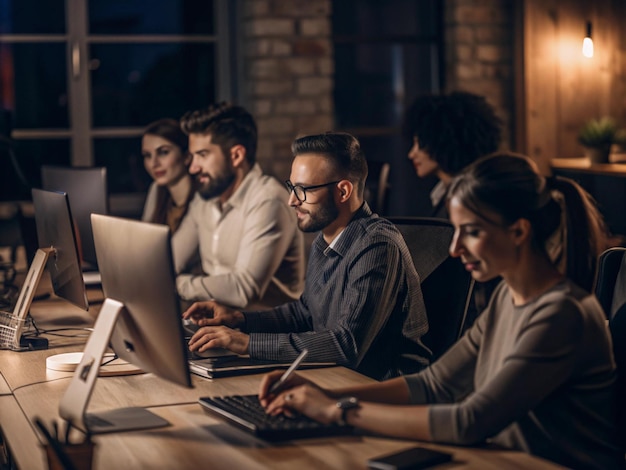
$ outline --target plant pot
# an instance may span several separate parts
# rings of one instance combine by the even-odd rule
[[[610,145],[600,147],[585,147],[585,156],[589,159],[591,163],[608,163],[609,161],[610,149]]]

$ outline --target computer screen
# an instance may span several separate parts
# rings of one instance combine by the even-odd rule
[[[46,348],[47,344],[44,338],[37,338],[31,334],[22,335],[26,327],[26,320],[34,295],[42,276],[45,267],[48,270],[54,291],[60,297],[85,310],[89,310],[85,287],[79,262],[78,251],[68,197],[66,193],[48,191],[33,189],[32,194],[35,213],[35,221],[39,247],[32,260],[24,282],[18,296],[13,312],[4,312],[0,324],[0,347],[18,350]]]
[[[95,214],[91,218],[103,290],[106,297],[84,351],[82,360],[60,405],[60,416],[93,433],[139,429],[168,425],[166,421],[141,408],[106,411],[96,414],[86,412],[88,401],[98,373],[98,366],[110,340],[113,350],[123,359],[162,378],[186,387],[192,387],[188,363],[188,348],[185,341],[179,303],[175,286],[175,276],[170,246],[170,232],[168,226]]]
[[[90,215],[94,213],[101,214],[108,214],[108,196],[106,182],[106,168],[102,167],[87,168],[71,167],[42,166],[41,174],[43,190],[62,191],[68,194],[74,218],[79,230],[82,259],[85,263],[87,268],[96,269],[97,261],[92,232]]]
[[[79,256],[71,205],[67,193],[33,189],[32,192],[38,243],[39,248],[53,248],[54,252],[49,256],[46,265],[55,294],[84,310],[88,310],[88,303],[79,260]]]

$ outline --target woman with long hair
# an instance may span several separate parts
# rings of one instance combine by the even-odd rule
[[[389,436],[435,442],[468,445],[486,441],[546,458],[571,468],[619,468],[625,457],[617,442],[615,364],[604,314],[594,295],[590,295],[598,252],[603,246],[603,222],[587,194],[573,180],[540,177],[530,159],[512,154],[499,154],[478,160],[452,180],[447,197],[449,214],[456,231],[449,252],[460,259],[478,282],[502,276],[489,305],[464,336],[434,364],[419,373],[372,384],[327,391],[297,375],[290,378],[287,389],[275,395],[268,391],[281,372],[268,374],[261,383],[260,400],[270,414],[297,411],[323,422],[344,421],[353,426]],[[564,273],[550,256],[547,245],[553,233],[562,229],[565,224],[566,264]]]
[[[188,173],[189,159],[187,150],[188,146],[188,138],[181,129],[178,121],[171,119],[162,119],[149,124],[142,135],[142,153],[145,168],[154,181],[150,187],[144,208],[142,220],[156,223],[167,224],[170,228],[172,233],[176,231],[187,211],[189,204],[195,193],[193,179]]]

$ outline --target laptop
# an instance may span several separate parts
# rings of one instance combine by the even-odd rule
[[[191,372],[202,377],[211,379],[216,378],[238,375],[263,373],[271,371],[276,369],[289,367],[290,362],[277,361],[265,361],[252,359],[248,356],[242,356],[223,348],[215,348],[200,353],[190,352],[189,368]],[[185,335],[187,341],[200,327],[189,320],[183,320],[183,328]],[[336,363],[330,362],[303,362],[299,368],[315,368],[336,366]]]
[[[248,356],[230,355],[225,355],[221,357],[207,358],[191,358],[189,361],[189,367],[191,372],[202,377],[211,379],[239,375],[264,373],[283,368],[288,368],[292,362],[278,362],[258,360],[252,359]],[[337,364],[333,362],[304,362],[298,367],[301,369],[314,368],[333,367]]]

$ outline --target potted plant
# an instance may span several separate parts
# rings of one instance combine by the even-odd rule
[[[607,163],[609,159],[610,150],[615,138],[618,129],[615,121],[609,117],[604,117],[599,119],[592,119],[586,122],[579,132],[578,139],[579,143],[585,148],[585,155],[589,158],[592,163]]]
[[[614,143],[617,148],[616,151],[619,153],[626,153],[626,128],[622,128],[617,131],[614,138]]]

